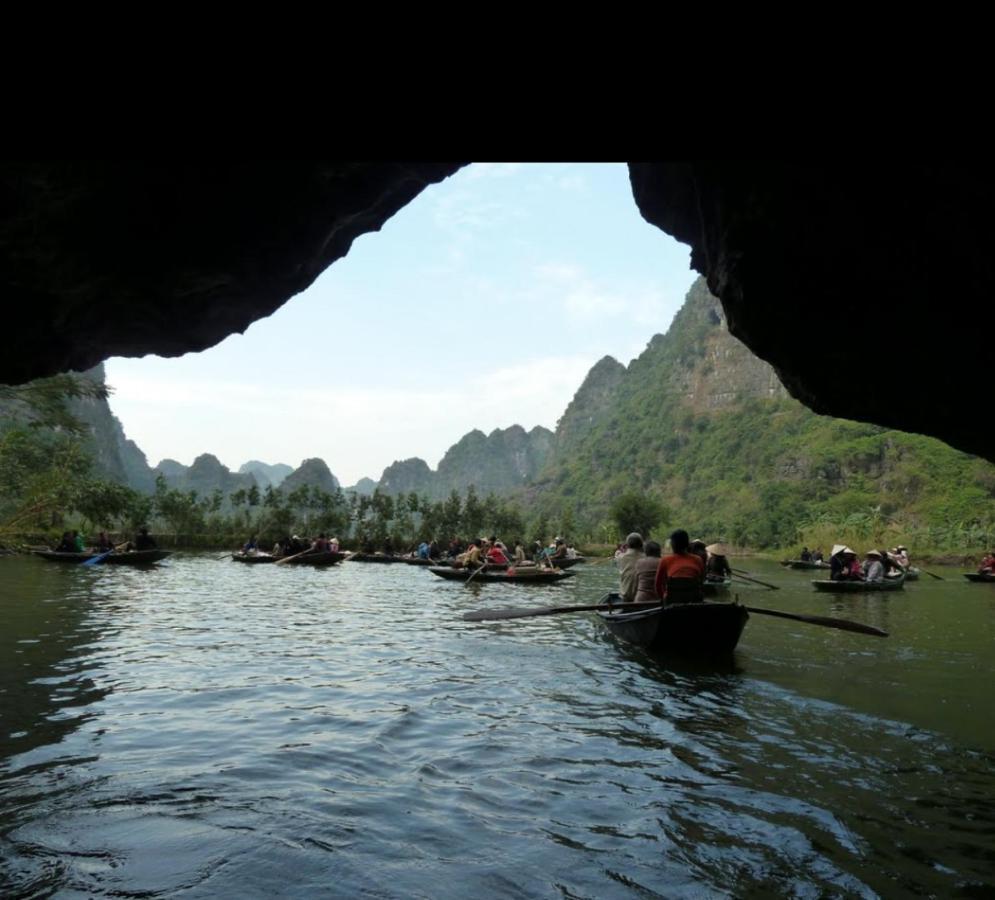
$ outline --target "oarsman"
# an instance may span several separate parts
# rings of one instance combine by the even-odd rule
[[[153,537],[149,535],[148,528],[144,526],[140,528],[139,533],[134,542],[134,549],[139,551],[157,549],[157,544]]]
[[[474,539],[470,544],[468,548],[458,559],[461,565],[465,567],[480,567],[483,562],[482,553],[479,539]]]
[[[804,562],[808,562],[812,561],[812,555],[806,545],[802,551],[800,555],[799,559]]]
[[[706,565],[706,577],[711,580],[724,580],[732,577],[732,571],[727,558],[729,552],[727,546],[721,543],[716,543],[707,547],[708,559]]]

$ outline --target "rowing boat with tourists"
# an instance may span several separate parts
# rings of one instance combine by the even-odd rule
[[[692,542],[685,530],[679,529],[670,534],[670,553],[663,554],[661,545],[655,541],[643,541],[642,534],[631,532],[616,559],[619,575],[619,591],[606,594],[595,604],[548,607],[475,610],[464,615],[466,621],[487,621],[528,618],[588,611],[595,612],[603,626],[615,637],[650,651],[676,655],[719,656],[728,655],[736,648],[751,613],[882,637],[888,634],[875,627],[832,617],[814,616],[742,605],[738,602],[718,602],[704,599],[709,576],[724,583],[735,577],[776,590],[778,586],[736,574],[728,562],[729,549],[722,542],[706,546],[700,541]]]

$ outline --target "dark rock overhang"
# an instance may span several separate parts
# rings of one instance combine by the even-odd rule
[[[16,383],[70,369],[83,370],[111,356],[177,355],[205,349],[273,312],[291,297],[307,288],[331,263],[345,255],[357,236],[376,230],[429,185],[442,180],[466,163],[217,162],[209,163],[0,163],[0,273],[6,318],[4,349],[0,362],[0,383]]]
[[[783,163],[638,163],[630,166],[634,197],[645,219],[692,247],[692,263],[723,303],[731,331],[776,368],[789,391],[817,412],[935,435],[962,449],[995,459],[995,442],[984,425],[988,292],[995,283],[991,253],[991,179],[980,166],[895,163],[882,160],[852,165]],[[4,351],[0,357],[0,382],[15,383],[69,369],[84,369],[112,355],[176,355],[204,349],[271,313],[347,252],[356,236],[375,230],[428,186],[457,171],[464,163],[332,163],[314,161],[251,163],[0,163],[0,267],[5,303]]]
[[[990,296],[995,284],[993,265],[992,177],[982,166],[872,160],[849,164],[692,162],[679,164],[631,163],[630,176],[636,201],[645,219],[692,247],[692,266],[707,277],[710,289],[722,302],[731,332],[772,365],[789,391],[816,412],[933,435],[956,447],[995,460],[995,439],[987,425],[982,388],[987,381],[990,346]]]

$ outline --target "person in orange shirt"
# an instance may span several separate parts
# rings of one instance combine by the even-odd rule
[[[672,553],[661,558],[657,571],[655,582],[656,594],[667,604],[677,603],[698,602],[702,600],[702,584],[705,566],[700,556],[691,551],[688,532],[681,530],[674,531],[670,538]]]

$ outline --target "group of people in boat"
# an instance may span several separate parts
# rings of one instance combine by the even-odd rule
[[[577,551],[561,537],[556,537],[550,545],[545,546],[539,541],[535,541],[531,553],[526,551],[524,543],[519,539],[514,542],[514,551],[510,550],[495,534],[488,539],[476,538],[464,545],[460,537],[454,538],[449,547],[448,559],[460,567],[478,567],[485,564],[522,566],[527,565],[554,566],[558,561],[577,558]]]
[[[105,553],[117,550],[126,552],[157,549],[157,543],[149,533],[148,528],[143,526],[133,541],[126,541],[115,545],[105,531],[99,532],[98,537],[91,547],[87,548],[84,536],[78,530],[64,531],[59,544],[55,547],[56,552],[65,553],[84,553],[89,552],[93,554]]]
[[[338,537],[329,538],[325,533],[320,533],[318,537],[311,539],[303,538],[296,534],[292,535],[286,535],[273,545],[270,555],[280,558],[302,553],[306,551],[323,552],[338,552],[340,547]],[[258,545],[257,537],[253,534],[240,550],[243,555],[254,556],[261,552]]]
[[[907,547],[903,546],[896,547],[889,551],[870,549],[865,553],[863,563],[859,559],[857,553],[846,545],[834,545],[830,558],[830,581],[861,581],[869,583],[881,582],[888,578],[902,576],[910,566]]]
[[[806,545],[802,550],[799,556],[800,561],[805,562],[820,563],[824,562],[824,556],[821,549],[816,549],[810,552]]]
[[[988,552],[983,558],[980,565],[977,570],[979,574],[992,576],[995,575],[995,550]]]
[[[720,581],[731,576],[732,571],[727,558],[728,550],[724,544],[719,543],[707,546],[701,540],[691,541],[686,530],[678,529],[671,534],[669,540],[671,552],[664,556],[661,544],[652,540],[644,541],[641,534],[634,532],[628,535],[624,545],[616,554],[616,563],[619,571],[620,593],[623,602],[662,602],[666,604],[696,602],[703,600],[702,587],[706,580]]]

